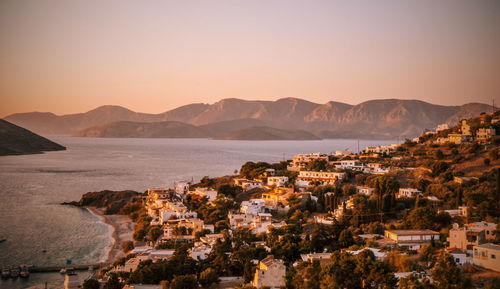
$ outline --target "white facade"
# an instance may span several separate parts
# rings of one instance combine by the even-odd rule
[[[296,181],[296,185],[302,187],[306,187],[310,185],[310,182],[318,182],[325,185],[328,184],[335,184],[341,181],[345,178],[345,173],[339,172],[328,172],[308,171],[300,171]]]
[[[444,123],[445,124],[441,124],[436,127],[436,132],[438,132],[449,129],[449,128],[448,124]]]
[[[265,201],[261,199],[252,199],[248,201],[243,201],[241,202],[240,211],[241,213],[246,214],[256,215],[260,213],[264,212],[265,206]]]
[[[264,186],[262,182],[260,181],[246,180],[248,181],[244,181],[241,183],[241,187],[246,191],[249,190],[256,188],[263,188]]]
[[[415,188],[400,188],[398,194],[397,198],[410,198],[414,197],[419,194],[421,193],[421,191]]]
[[[190,252],[190,256],[195,260],[205,260],[211,252],[212,248],[210,245],[204,243],[198,242],[196,242],[193,247],[189,250]]]
[[[180,197],[184,196],[189,189],[190,183],[186,181],[181,181],[176,184],[176,188],[175,188],[177,195],[182,196]]]
[[[285,185],[288,181],[289,180],[288,177],[284,176],[275,176],[271,177],[268,177],[267,181],[267,185],[270,186],[275,186],[280,187]]]
[[[384,233],[385,238],[389,239],[395,242],[398,246],[407,247],[413,250],[419,250],[421,246],[429,243],[433,240],[439,240],[439,233],[431,230],[385,230],[385,235]]]
[[[374,193],[375,189],[373,188],[362,186],[357,186],[356,189],[358,194],[360,194],[368,196],[372,195]]]
[[[208,201],[214,201],[217,197],[218,194],[217,191],[209,189],[210,188],[196,188],[196,190],[190,193],[192,193],[203,197],[207,197]]]

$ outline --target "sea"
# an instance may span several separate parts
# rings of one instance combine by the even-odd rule
[[[362,149],[367,146],[394,144],[391,140],[367,140],[335,139],[308,141],[246,141],[199,139],[142,139],[120,138],[84,138],[65,136],[45,136],[67,147],[67,151],[47,152],[42,154],[0,157],[0,236],[8,239],[0,244],[0,266],[17,266],[24,264],[39,266],[59,266],[70,262],[74,264],[88,264],[104,260],[112,244],[111,228],[85,209],[61,205],[60,202],[77,201],[85,192],[107,190],[134,190],[142,192],[149,188],[170,187],[180,180],[198,181],[205,176],[214,177],[232,174],[248,161],[258,161],[275,162],[292,158],[295,153],[331,153],[337,150],[349,149],[355,152],[358,146]],[[6,279],[0,281],[0,288],[62,288],[64,277],[58,273],[32,273],[28,279]],[[80,275],[80,282],[89,276],[86,272]]]

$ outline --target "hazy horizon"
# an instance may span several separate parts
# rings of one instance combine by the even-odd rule
[[[225,98],[237,98],[249,100],[274,100],[286,97],[295,97],[318,103],[333,101],[355,104],[374,99],[416,99],[439,105],[459,105],[472,102],[487,103],[500,102],[500,2],[491,0],[478,1],[458,0],[430,1],[304,1],[292,0],[246,1],[143,1],[123,0],[95,1],[29,0],[25,1],[5,0],[0,2],[0,76],[1,118],[14,113],[38,111],[65,114],[84,112],[103,105],[119,105],[138,112],[159,113],[190,103],[212,103]]]

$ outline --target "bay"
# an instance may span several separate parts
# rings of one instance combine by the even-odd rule
[[[16,266],[21,264],[48,265],[63,265],[69,258],[76,264],[96,262],[103,259],[111,243],[110,228],[86,210],[62,205],[61,202],[79,200],[82,194],[91,191],[132,189],[141,192],[153,187],[171,187],[176,181],[187,180],[197,181],[204,176],[214,177],[231,174],[247,161],[262,161],[273,162],[292,158],[295,153],[328,153],[348,148],[356,152],[357,140],[337,139],[314,141],[242,141],[199,139],[137,139],[115,138],[81,138],[65,136],[46,136],[52,140],[67,147],[67,151],[49,152],[43,154],[0,157],[0,236],[5,236],[8,240],[0,244],[0,266]],[[54,274],[32,274],[28,280],[0,280],[0,288],[26,288],[47,283],[49,288],[61,288],[64,276]],[[360,140],[360,147],[391,144],[395,141],[373,140]]]

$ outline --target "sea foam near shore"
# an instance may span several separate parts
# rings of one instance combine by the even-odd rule
[[[105,247],[103,248],[101,256],[98,262],[106,262],[109,260],[111,252],[113,249],[117,244],[118,240],[114,237],[116,229],[110,222],[108,222],[105,216],[95,208],[91,207],[85,207],[88,211],[90,213],[99,219],[100,222],[106,225],[107,225],[108,229],[107,233],[108,237],[106,240],[107,241]]]

